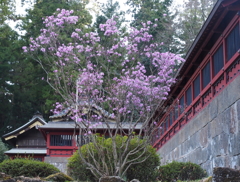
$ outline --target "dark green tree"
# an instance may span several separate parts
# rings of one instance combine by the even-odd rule
[[[158,0],[128,0],[127,3],[130,7],[131,8],[127,11],[132,14],[133,18],[132,22],[131,23],[132,26],[138,29],[142,28],[144,23],[146,23],[149,21],[156,25],[156,27],[151,29],[151,33],[153,36],[153,40],[156,42],[163,42],[163,48],[162,46],[163,51],[168,51],[176,53],[180,53],[176,47],[176,41],[174,41],[174,36],[173,21],[174,15],[172,15],[169,9],[172,3],[172,0],[162,0],[164,1]]]
[[[19,62],[16,66],[16,74],[21,73],[20,79],[18,79],[19,83],[15,88],[22,91],[19,100],[24,106],[23,111],[30,106],[34,109],[38,110],[44,114],[46,119],[50,115],[50,111],[54,102],[61,101],[57,93],[44,81],[45,73],[39,64],[34,60],[28,57],[24,54],[23,61]],[[27,33],[23,36],[22,35],[23,45],[21,46],[28,45],[30,37],[34,38],[38,36],[40,32],[43,27],[43,18],[51,15],[58,9],[73,9],[75,15],[77,15],[81,18],[79,22],[75,27],[86,30],[89,25],[90,27],[92,17],[86,9],[85,7],[88,1],[62,0],[36,0],[34,5],[32,9],[28,9],[26,17],[23,19],[23,23],[19,27]],[[24,102],[25,98],[29,98],[30,102]],[[44,56],[39,54],[38,56]],[[27,82],[29,84],[23,84]],[[24,115],[20,117],[21,119]],[[35,111],[32,111],[33,114]],[[24,95],[22,93],[26,94]]]
[[[13,97],[13,93],[10,91],[13,84],[11,81],[13,72],[13,65],[18,59],[20,51],[17,47],[18,47],[18,34],[7,25],[3,24],[0,28],[0,32],[1,32],[5,35],[1,37],[0,46],[0,103],[1,101],[0,108],[0,136],[5,131],[6,131],[11,128],[12,115],[13,103],[12,105]]]
[[[16,17],[14,15],[15,6],[14,5],[14,0],[0,0],[0,25],[4,24],[7,19],[15,19]]]
[[[19,35],[13,30],[9,26],[5,25],[5,26],[0,28],[8,32],[5,36],[0,43],[0,99],[1,103],[0,108],[0,135],[9,132],[9,131],[18,127],[27,122],[37,110],[41,111],[44,115],[46,119],[50,113],[49,111],[55,98],[53,92],[49,86],[42,80],[43,74],[42,70],[36,62],[30,62],[28,58],[22,53],[22,46],[24,45],[24,41],[21,39],[19,39]]]
[[[96,29],[98,33],[102,34],[102,32],[99,27],[99,25],[104,23],[109,19],[114,19],[117,23],[117,27],[120,28],[125,32],[125,27],[124,29],[123,23],[126,22],[124,16],[125,16],[125,12],[120,9],[120,7],[119,2],[115,1],[115,3],[113,0],[109,0],[105,3],[102,3],[100,7],[100,11],[97,16],[95,24],[94,24]]]
[[[44,81],[45,73],[38,63],[23,53],[22,47],[29,44],[29,37],[37,37],[40,33],[40,31],[43,27],[43,17],[50,16],[55,12],[57,8],[64,9],[71,9],[75,10],[75,14],[81,17],[79,24],[76,25],[76,28],[80,28],[87,32],[87,27],[89,27],[91,23],[91,16],[85,8],[87,2],[83,1],[79,2],[74,0],[70,1],[66,0],[36,0],[32,9],[27,10],[27,16],[22,18],[22,23],[17,26],[21,31],[25,31],[27,33],[21,36],[6,25],[0,27],[0,33],[5,32],[4,37],[1,37],[0,46],[0,100],[2,104],[0,106],[0,136],[28,122],[36,111],[40,111],[47,121],[50,114],[51,115],[50,109],[52,109],[54,103],[61,100],[57,93]],[[40,54],[37,56],[44,56]]]
[[[76,27],[84,29],[87,27],[89,27],[91,23],[92,17],[88,11],[86,10],[86,6],[88,2],[87,0],[76,1],[74,0],[36,0],[34,5],[33,8],[27,10],[27,14],[20,25],[19,26],[20,29],[26,31],[26,34],[22,37],[26,40],[29,40],[30,37],[34,37],[33,38],[37,37],[40,33],[40,31],[43,27],[43,18],[47,16],[51,16],[56,10],[57,8],[62,9],[74,10],[74,14],[79,16],[81,19]]]
[[[155,24],[150,30],[150,32],[153,36],[152,40],[149,44],[157,42],[162,42],[162,46],[159,48],[161,52],[166,52],[168,51],[174,53],[181,53],[181,49],[179,47],[180,44],[176,38],[175,33],[173,18],[174,20],[175,14],[170,13],[170,8],[172,4],[172,0],[162,0],[164,1],[158,0],[127,0],[127,3],[131,8],[127,11],[133,15],[133,19],[130,25],[138,29],[145,27],[150,25],[148,24]],[[149,62],[150,64],[149,58],[142,56],[142,63],[146,66],[147,70],[147,74],[151,72]],[[179,66],[177,63],[174,69],[176,72]]]
[[[118,1],[111,0],[107,0],[105,3],[101,3],[100,6],[100,10],[97,15],[96,20],[94,24],[94,27],[100,37],[100,41],[99,43],[105,47],[111,47],[118,43],[120,41],[119,38],[120,37],[114,37],[115,40],[109,40],[113,38],[110,38],[104,35],[104,31],[101,30],[101,28],[99,28],[100,24],[105,24],[107,20],[112,19],[116,22],[116,25],[122,35],[126,34],[126,24],[125,26],[126,21],[124,15],[125,17],[125,13],[122,9],[121,11],[120,5]],[[119,72],[122,68],[121,64],[117,58],[117,56],[116,55],[116,60],[113,62],[107,62],[108,58],[104,61],[106,61],[105,63],[106,65],[110,65],[109,67],[110,69],[109,70],[105,70],[105,74],[109,74],[111,75],[112,73]]]
[[[4,160],[8,158],[4,153],[4,152],[8,150],[7,146],[3,143],[1,139],[0,140],[0,163]]]

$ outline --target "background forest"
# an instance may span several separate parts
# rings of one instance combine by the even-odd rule
[[[62,99],[54,91],[44,80],[45,74],[38,63],[23,53],[22,47],[28,45],[30,37],[36,38],[40,33],[40,29],[43,28],[42,17],[49,16],[55,12],[57,8],[64,9],[74,9],[74,14],[81,17],[80,22],[76,26],[86,32],[95,31],[99,31],[98,27],[108,19],[114,17],[118,17],[118,25],[121,29],[123,34],[127,33],[127,26],[130,24],[135,27],[140,29],[142,26],[142,22],[153,21],[157,19],[158,28],[151,31],[154,36],[154,41],[164,43],[164,51],[169,51],[173,53],[179,53],[184,57],[201,27],[216,1],[217,0],[186,0],[179,6],[174,8],[172,0],[127,0],[128,10],[122,9],[117,1],[109,0],[104,4],[97,3],[91,8],[91,12],[95,12],[96,18],[93,18],[88,7],[89,0],[34,0],[32,8],[28,9],[25,16],[16,15],[16,6],[14,0],[0,0],[0,136],[11,131],[28,122],[36,111],[40,111],[47,121],[54,104]],[[21,20],[14,29],[9,26],[9,20],[14,21]],[[127,13],[132,15],[131,21],[124,18]],[[102,34],[101,43],[104,44],[104,37]],[[22,5],[29,2],[22,0]],[[20,35],[21,31],[26,33]],[[146,65],[148,60],[144,60]]]

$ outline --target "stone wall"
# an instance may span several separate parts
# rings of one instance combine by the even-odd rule
[[[234,80],[197,115],[192,119],[177,133],[165,144],[158,150],[161,158],[161,164],[165,164],[174,160],[186,162],[189,161],[199,164],[205,169],[206,169],[209,175],[212,175],[213,169],[215,167],[229,167],[237,169],[240,169],[240,76],[239,76]]]
[[[46,157],[45,156],[44,161],[53,165],[56,167],[62,172],[66,174],[67,174],[67,169],[68,157]]]

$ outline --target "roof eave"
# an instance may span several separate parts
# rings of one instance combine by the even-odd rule
[[[2,136],[3,139],[6,140],[6,138],[10,136],[18,133],[27,128],[33,124],[38,121],[41,121],[39,122],[43,125],[47,124],[43,118],[39,117],[35,117],[33,118],[28,122],[20,127]]]
[[[222,2],[225,0],[218,0],[210,13],[207,19],[201,28],[190,48],[189,48],[187,53],[185,57],[186,62],[180,66],[176,75],[180,75],[179,74],[192,53],[199,41],[207,27],[210,23],[213,17],[219,8],[220,7],[222,6]]]

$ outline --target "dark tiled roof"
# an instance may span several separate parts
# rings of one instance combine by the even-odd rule
[[[16,129],[15,130],[8,133],[2,136],[2,138],[5,138],[11,135],[18,133],[23,130],[27,128],[31,125],[35,123],[37,121],[38,121],[43,125],[47,124],[43,118],[38,116],[33,116],[33,118],[29,120],[30,121],[20,127]]]
[[[81,101],[79,104],[79,106],[84,106],[82,107],[86,106],[86,108],[92,107],[92,108],[97,110],[98,111],[105,117],[110,119],[114,119],[114,117],[108,112],[99,106],[94,103],[89,102],[85,101]],[[69,107],[63,110],[59,113],[51,116],[48,118],[53,119],[60,118],[66,116],[70,113],[73,108],[73,107],[71,108]]]

